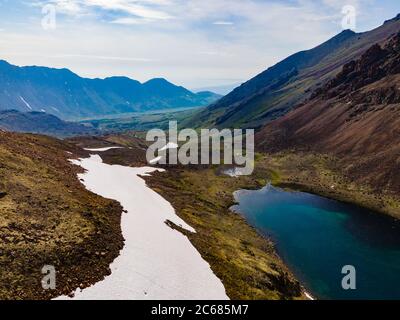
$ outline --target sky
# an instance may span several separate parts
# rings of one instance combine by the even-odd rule
[[[81,76],[89,77],[126,76],[143,82],[152,78],[162,77],[191,89],[235,84],[243,82],[290,55],[301,50],[310,49],[349,27],[358,32],[370,30],[400,13],[400,1],[394,0],[101,0],[0,0],[0,58],[17,65],[38,65],[60,68],[68,68]]]

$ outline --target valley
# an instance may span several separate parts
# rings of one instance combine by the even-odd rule
[[[5,239],[2,258],[4,265],[9,265],[1,280],[3,299],[40,299],[72,296],[78,287],[89,291],[75,292],[77,299],[107,297],[112,292],[121,297],[152,298],[164,296],[150,294],[154,290],[145,285],[143,290],[135,293],[135,285],[127,296],[117,292],[118,286],[107,287],[107,281],[113,281],[113,262],[125,261],[120,250],[130,251],[130,236],[122,232],[125,219],[131,219],[122,211],[128,208],[128,213],[150,210],[144,207],[138,211],[137,203],[122,207],[116,202],[104,199],[84,189],[83,183],[93,191],[97,190],[91,183],[108,172],[104,168],[91,177],[84,174],[81,167],[89,169],[85,164],[74,161],[79,167],[71,164],[68,159],[87,158],[95,151],[87,151],[82,148],[104,149],[101,155],[105,163],[114,164],[119,163],[125,165],[120,169],[129,172],[131,166],[144,166],[140,159],[145,150],[135,135],[110,136],[102,138],[76,138],[63,142],[47,137],[9,133],[4,132],[1,144],[3,149],[16,138],[21,142],[21,148],[28,144],[32,153],[25,153],[32,165],[28,167],[20,162],[25,169],[19,173],[12,168],[11,164],[3,166],[2,173],[5,181],[10,181],[2,187],[5,196],[0,200],[4,219],[7,215],[9,220],[3,220],[3,232],[7,231],[10,235],[5,234]],[[232,213],[229,208],[233,203],[232,192],[240,188],[261,188],[266,181],[250,178],[237,180],[218,173],[211,168],[200,170],[187,170],[183,168],[169,168],[165,173],[154,173],[150,176],[142,176],[158,197],[157,193],[170,202],[181,220],[173,218],[161,219],[158,223],[163,232],[180,235],[179,245],[184,245],[187,237],[205,262],[209,263],[212,272],[222,281],[228,297],[232,299],[294,299],[305,298],[299,285],[274,251],[272,243],[258,235],[240,216]],[[41,264],[55,265],[57,272],[57,291],[45,291],[40,288]],[[27,184],[24,192],[20,195],[10,182],[21,174],[26,174],[25,178],[37,182]],[[109,198],[121,199],[117,188],[109,188],[112,176],[103,179],[107,186],[100,194]],[[209,290],[198,291],[198,287],[194,282],[192,288],[195,298],[202,292],[209,297]],[[16,222],[16,214],[21,210],[25,210],[23,224]],[[67,185],[62,188],[57,185],[60,195],[50,191],[58,181]],[[6,287],[10,277],[19,279],[14,287]],[[63,165],[66,169],[50,169],[54,164],[53,159]],[[38,172],[39,165],[46,155],[46,166]],[[29,220],[37,226],[42,232],[33,232]],[[210,192],[204,183],[206,177],[213,186]],[[96,290],[98,286],[105,286],[104,296]],[[12,152],[19,158],[22,150],[15,148]],[[23,209],[22,204],[38,210],[38,215],[31,209]],[[51,219],[40,214],[45,209]],[[194,229],[183,228],[183,221]],[[33,197],[25,198],[28,189]],[[118,271],[130,265],[123,263]],[[126,179],[131,175],[120,171]],[[64,225],[64,219],[68,219],[69,227]],[[63,180],[59,179],[58,172],[62,172]],[[66,252],[60,251],[58,246],[63,246]],[[132,151],[139,157],[132,159]],[[176,188],[180,190],[181,195],[177,197]],[[172,261],[169,254],[164,261]],[[31,277],[36,269],[37,277]],[[137,264],[139,260],[135,259],[131,263]],[[157,255],[151,259],[161,259]],[[2,163],[8,164],[5,157]],[[128,193],[128,198],[133,199],[132,195]],[[55,232],[60,228],[61,234]],[[66,258],[70,263],[64,264]],[[221,198],[221,190],[225,190]],[[54,239],[54,247],[50,245]]]
[[[196,108],[184,108],[137,113],[132,115],[128,114],[124,115],[120,114],[113,117],[109,117],[96,119],[86,119],[79,121],[79,123],[103,133],[103,134],[108,132],[113,133],[118,133],[126,131],[145,131],[154,128],[167,129],[169,125],[169,121],[176,121],[179,123],[185,119],[192,116],[202,108],[194,107]]]
[[[187,238],[209,265],[214,274],[222,281],[229,299],[306,299],[300,286],[276,254],[271,242],[263,238],[246,223],[244,219],[230,210],[230,206],[234,203],[233,192],[239,188],[261,188],[265,182],[262,177],[268,174],[268,170],[260,169],[260,173],[254,176],[235,179],[221,174],[221,168],[217,169],[210,167],[188,169],[184,166],[167,166],[163,172],[154,172],[150,175],[142,176],[148,186],[172,205],[178,217],[193,228],[196,232],[191,232],[174,221],[167,221],[165,226],[180,233]],[[100,154],[106,164],[122,164],[129,167],[136,167],[139,163],[124,155],[124,149],[115,149]],[[120,145],[126,147],[131,145],[136,138],[126,137],[120,140]],[[106,139],[116,141],[114,136]],[[113,153],[115,157],[109,157],[108,153]],[[98,140],[95,147],[100,147]],[[81,142],[87,144],[85,140]]]
[[[259,235],[239,214],[234,214],[230,207],[235,204],[234,192],[240,189],[261,189],[270,181],[277,186],[320,194],[330,198],[355,203],[387,213],[395,215],[398,208],[398,199],[390,197],[384,199],[376,197],[373,191],[351,182],[341,175],[337,160],[326,156],[285,152],[273,154],[256,154],[256,170],[252,176],[230,177],[224,174],[226,167],[212,166],[206,167],[167,166],[165,172],[154,172],[149,176],[143,176],[148,186],[172,205],[180,219],[195,229],[196,233],[191,232],[172,219],[167,221],[163,228],[177,232],[186,237],[210,266],[211,270],[222,281],[229,299],[306,299],[304,291],[276,252],[275,244]],[[146,165],[144,156],[146,145],[138,133],[127,133],[123,135],[113,135],[102,137],[73,138],[63,143],[71,153],[62,153],[62,160],[68,165],[68,158],[80,157],[87,158],[90,152],[80,148],[105,149],[100,153],[104,162],[110,164],[118,164],[129,167],[141,167]],[[86,260],[74,265],[75,270],[84,270],[86,263],[90,264],[91,259],[97,263],[104,260],[107,267],[119,255],[122,248],[114,237],[107,245],[99,243],[95,252],[88,251]],[[84,288],[92,285],[102,279],[98,273],[97,280],[75,282],[67,276],[60,281],[71,283],[59,293],[67,295],[75,291],[73,286]],[[27,136],[35,146],[38,141],[46,149],[48,143],[58,143],[55,139]],[[13,256],[15,262],[23,265],[25,259],[31,259],[18,249]],[[114,228],[120,228],[122,209],[119,205],[115,213]],[[3,192],[8,195],[2,201],[15,192],[6,185]],[[100,193],[104,196],[118,199],[117,189],[112,188],[117,194]],[[24,235],[25,231],[18,229],[12,235],[17,238]],[[50,193],[47,202],[61,204]],[[85,175],[80,175],[81,183],[90,183]],[[31,192],[35,192],[36,186],[40,188],[41,184],[28,186]],[[92,289],[93,293],[87,297],[101,297]],[[22,282],[21,286],[25,293],[27,284]],[[112,252],[114,259],[106,261]],[[102,277],[109,275],[108,267]],[[102,176],[106,171],[102,170],[97,175]],[[47,179],[54,176],[48,174],[43,179]],[[77,292],[77,298],[84,298],[85,294],[81,296]],[[79,180],[75,177],[75,184],[80,184]],[[16,297],[8,291],[8,297]],[[111,177],[104,180],[108,185]],[[51,296],[60,295],[52,291]],[[71,221],[77,227],[80,223]],[[39,298],[36,293],[30,297]],[[7,134],[10,139],[15,134]],[[75,247],[74,243],[70,242],[70,246]],[[116,146],[121,148],[109,149]]]
[[[397,299],[399,250],[400,188],[400,67],[400,14],[374,30],[361,33],[346,30],[312,49],[299,52],[270,67],[223,97],[211,92],[192,92],[158,77],[143,83],[124,77],[112,77],[101,79],[82,78],[69,70],[40,67],[18,67],[0,60],[0,265],[0,300],[37,299],[83,300],[126,299],[152,300],[165,299],[302,300],[313,299]],[[156,164],[145,157],[150,144],[145,138],[149,129],[167,130],[170,121],[178,121],[179,128],[193,128],[196,135],[202,129],[255,129],[254,170],[251,175],[240,175],[240,170],[224,161],[212,164]],[[353,262],[361,265],[362,290],[347,295],[339,286],[340,265]],[[55,290],[44,290],[41,285],[43,265],[54,266],[57,272],[57,285]],[[389,280],[382,286],[372,278],[378,279],[379,267]]]

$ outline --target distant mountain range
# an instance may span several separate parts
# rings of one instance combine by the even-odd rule
[[[7,131],[43,134],[62,138],[80,135],[89,135],[96,134],[97,130],[87,126],[76,123],[68,122],[64,121],[53,115],[42,112],[22,112],[15,110],[7,110],[3,111],[0,111],[0,128]]]
[[[153,79],[143,84],[137,81],[124,77],[112,77],[104,79],[87,79],[79,76],[67,69],[57,69],[33,66],[29,67],[19,67],[0,60],[0,110],[6,110],[13,109],[26,112],[33,111],[39,111],[49,113],[65,119],[70,119],[124,113],[187,107],[205,106],[217,100],[222,96],[209,92],[194,93],[180,86],[176,86],[164,79]]]
[[[231,127],[246,128],[259,128],[267,123],[284,115],[301,102],[310,97],[313,91],[337,75],[343,66],[350,61],[358,58],[370,47],[376,43],[381,43],[400,30],[400,15],[395,18],[386,22],[381,27],[365,33],[356,33],[350,30],[344,31],[326,42],[310,50],[299,52],[278,63],[240,86],[224,97],[200,112],[186,122],[185,126],[227,128]]]
[[[228,94],[241,84],[240,82],[236,82],[235,84],[222,85],[218,86],[213,86],[198,88],[194,89],[193,92],[199,92],[206,91],[210,91],[223,96]]]

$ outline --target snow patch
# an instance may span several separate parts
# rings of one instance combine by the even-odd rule
[[[81,166],[87,171],[79,176],[86,188],[106,198],[113,199],[119,202],[127,212],[122,215],[121,225],[123,235],[125,239],[125,245],[119,256],[110,266],[112,273],[102,281],[82,291],[77,290],[74,299],[83,300],[103,300],[107,299],[126,300],[155,300],[172,299],[181,300],[228,299],[223,285],[186,236],[166,225],[166,221],[170,221],[192,232],[196,231],[176,215],[172,205],[149,187],[140,176],[160,170],[152,167],[134,168],[116,165],[108,165],[104,163],[99,155],[92,155],[90,158],[70,161]],[[57,299],[70,299],[64,296]]]
[[[94,149],[89,148],[85,148],[84,150],[94,152],[103,152],[114,149],[122,149],[122,147],[107,147],[105,148],[92,148]]]
[[[29,103],[21,96],[20,97],[21,100],[29,110],[33,110]]]

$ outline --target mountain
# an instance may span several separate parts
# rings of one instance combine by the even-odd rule
[[[276,152],[291,150],[332,154],[342,161],[340,166],[347,177],[364,185],[368,185],[379,192],[391,192],[397,196],[400,191],[400,173],[398,169],[400,153],[400,33],[372,46],[358,59],[348,62],[337,76],[313,93],[310,99],[285,116],[267,125],[255,136],[259,150],[270,152]]]
[[[222,95],[209,91],[200,91],[196,93],[198,97],[199,97],[208,103],[205,104],[208,105],[218,100],[222,97]]]
[[[209,91],[221,95],[226,95],[228,94],[241,84],[241,83],[238,82],[234,84],[222,85],[218,86],[214,86],[199,88],[193,90],[194,92]]]
[[[21,111],[43,111],[65,119],[69,119],[121,113],[136,112],[174,108],[204,106],[216,101],[221,96],[213,95],[196,94],[180,86],[176,86],[164,79],[153,79],[142,84],[126,77],[112,77],[104,79],[89,79],[80,77],[67,69],[57,69],[33,66],[29,67],[18,67],[10,64],[5,61],[0,61],[0,110],[15,109]]]
[[[344,31],[326,42],[310,50],[299,52],[278,63],[240,86],[229,94],[188,120],[184,125],[197,127],[202,126],[208,127],[215,126],[221,128],[229,127],[258,128],[267,123],[282,116],[288,112],[295,106],[306,98],[317,88],[337,75],[343,66],[350,61],[358,58],[372,45],[383,41],[400,30],[400,15],[395,18],[386,22],[381,27],[365,33],[358,33],[348,30]]]
[[[53,115],[42,112],[22,112],[15,110],[7,110],[5,111],[0,111],[0,129],[15,132],[33,133],[44,134],[59,137],[67,137],[79,135],[84,135],[95,134],[96,130],[80,124],[70,122],[66,122]]]

